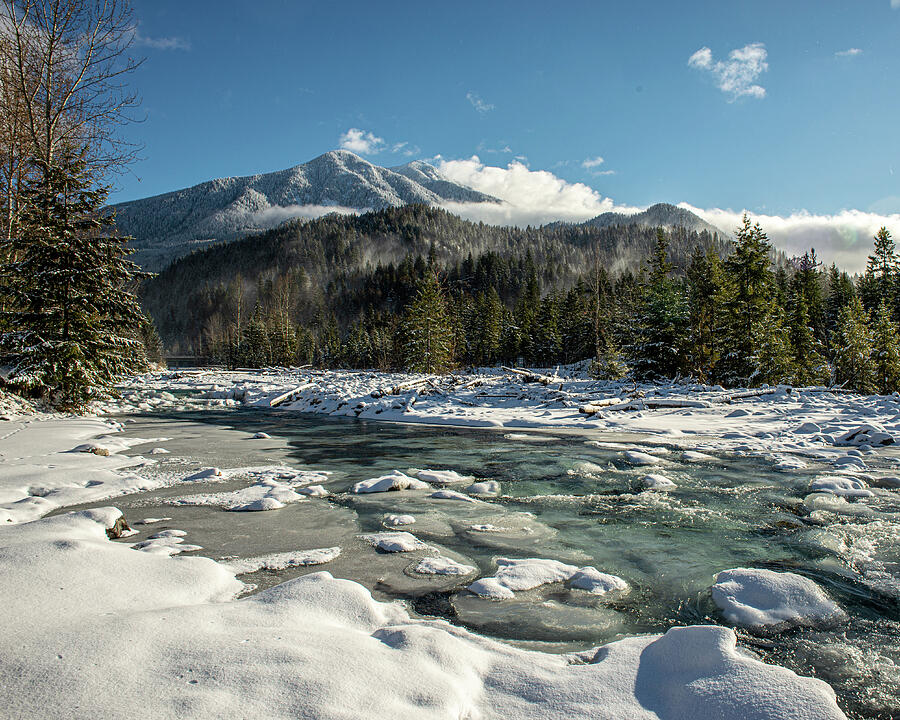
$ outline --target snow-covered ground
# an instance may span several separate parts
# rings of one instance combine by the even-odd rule
[[[250,596],[237,574],[332,563],[342,554],[340,547],[314,547],[229,562],[178,554],[195,550],[178,530],[165,530],[133,546],[107,538],[122,514],[112,507],[39,518],[61,507],[146,490],[168,482],[228,481],[230,470],[169,477],[136,474],[141,464],[150,462],[160,438],[118,439],[118,425],[105,419],[43,415],[4,397],[0,424],[0,678],[9,717],[128,717],[481,718],[843,718],[828,684],[761,662],[737,647],[733,630],[713,625],[674,628],[663,634],[631,637],[579,653],[547,654],[506,645],[441,621],[416,619],[402,604],[377,602],[364,586],[319,570]],[[811,461],[834,465],[811,489],[843,503],[862,497],[870,480],[865,459],[900,436],[899,399],[782,388],[746,393],[696,386],[637,387],[574,377],[531,382],[517,374],[497,371],[447,378],[367,373],[296,371],[238,373],[204,372],[147,374],[123,385],[123,398],[96,409],[102,413],[246,405],[404,422],[502,428],[519,440],[544,438],[523,429],[584,430],[602,447],[599,432],[647,436],[621,459],[664,479],[668,458],[653,445],[679,446],[685,463],[705,462],[704,449],[761,455],[785,472]],[[717,603],[749,625],[842,614],[812,583],[790,573],[734,569],[718,577]],[[457,577],[465,586],[502,588],[503,598],[536,585],[560,582],[596,595],[629,593],[628,583],[599,570],[540,558],[498,559],[496,572],[478,579],[475,568],[445,557],[427,556],[415,568],[420,575]],[[233,510],[268,509],[305,501],[323,477],[275,467],[241,469],[247,488],[186,497]],[[434,499],[472,499],[471,476],[411,470],[360,484],[357,494],[404,484],[403,492],[429,492]],[[360,536],[383,550],[406,552],[429,548],[415,537],[415,517],[395,514],[384,519],[391,531]],[[148,443],[147,458],[119,455],[140,442]],[[440,489],[450,483],[465,491]]]
[[[642,436],[642,441],[683,447],[686,461],[703,462],[705,449],[760,455],[770,459],[778,469],[788,471],[806,466],[807,459],[834,463],[840,475],[864,472],[867,464],[859,454],[900,440],[900,396],[865,396],[822,388],[777,387],[751,390],[687,384],[649,385],[591,380],[584,372],[555,373],[535,371],[534,378],[497,369],[482,369],[476,373],[451,376],[431,376],[353,371],[279,370],[232,372],[211,370],[155,373],[137,377],[122,386],[122,398],[98,407],[100,413],[235,406],[270,407],[296,411],[383,421],[507,429],[509,438],[542,440],[541,434],[522,430],[551,429],[557,432],[611,433]],[[645,452],[631,452],[634,464],[656,464]]]

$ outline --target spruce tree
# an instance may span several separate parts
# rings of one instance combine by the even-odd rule
[[[886,302],[882,301],[876,310],[872,319],[872,356],[875,373],[875,389],[882,394],[890,394],[900,389],[900,339],[898,339],[897,328],[892,316],[891,311]]]
[[[900,269],[900,259],[897,255],[891,233],[883,226],[876,234],[874,240],[874,250],[867,260],[866,272],[861,282],[863,300],[867,307],[874,309],[883,301],[893,309],[896,302],[898,269]]]
[[[688,317],[688,310],[682,287],[668,276],[673,267],[668,258],[668,241],[662,229],[657,229],[657,242],[650,261],[648,281],[645,286],[637,320],[638,334],[636,343],[632,347],[632,356],[636,376],[647,379],[655,379],[675,376],[685,368],[683,346]]]
[[[765,234],[758,224],[752,225],[749,217],[744,215],[742,226],[737,229],[734,249],[725,262],[725,275],[728,288],[725,295],[726,333],[720,376],[722,380],[731,385],[759,382],[762,376],[756,364],[758,356],[755,344],[765,333],[765,324],[779,322],[772,315],[773,304],[772,300],[776,292],[775,279],[770,266],[771,247]],[[779,334],[775,332],[771,337],[776,338]]]
[[[559,362],[562,346],[562,337],[559,327],[559,305],[558,298],[552,294],[547,296],[541,301],[538,315],[532,327],[530,346],[532,360],[538,364],[546,366]]]
[[[721,331],[723,320],[723,287],[722,264],[718,254],[711,249],[704,253],[699,246],[695,251],[686,274],[688,306],[689,311],[688,324],[688,333],[685,345],[689,371],[702,382],[708,382],[715,374],[721,351]]]
[[[260,307],[257,305],[251,318],[244,329],[242,335],[240,365],[251,368],[261,368],[270,364],[272,355],[272,349],[268,330]]]
[[[414,372],[431,373],[444,372],[451,362],[452,334],[446,303],[436,271],[425,271],[418,285],[414,299],[406,313],[403,324],[403,353],[406,369]]]
[[[78,408],[106,392],[121,376],[147,366],[141,332],[147,323],[131,290],[140,272],[128,259],[127,239],[112,235],[113,218],[102,212],[109,188],[95,186],[82,152],[70,147],[56,155],[56,165],[33,160],[31,178],[24,187],[18,237],[2,241],[8,256],[16,259],[2,266],[2,281],[9,301],[4,304],[0,350],[15,360],[8,381],[17,387],[44,396],[66,408]]]
[[[837,329],[834,335],[834,361],[836,382],[842,386],[863,393],[873,393],[876,383],[875,366],[872,356],[873,350],[873,339],[866,312],[859,297],[854,297],[839,313]]]

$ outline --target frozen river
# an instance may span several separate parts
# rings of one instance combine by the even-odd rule
[[[130,415],[124,436],[168,438],[130,451],[156,460],[136,472],[171,482],[166,488],[113,500],[139,534],[122,541],[133,543],[166,529],[183,530],[183,543],[202,547],[196,553],[227,561],[318,548],[340,548],[340,554],[325,565],[251,572],[240,579],[261,589],[306,572],[324,569],[367,586],[378,599],[401,598],[418,614],[437,616],[478,632],[549,652],[582,649],[633,634],[664,631],[675,624],[726,623],[709,590],[718,572],[739,567],[790,571],[814,580],[849,615],[846,620],[770,632],[739,630],[740,644],[764,659],[825,680],[835,688],[840,705],[850,717],[893,718],[900,699],[900,494],[878,480],[895,467],[897,453],[886,449],[864,457],[873,495],[846,500],[833,494],[810,492],[810,482],[827,470],[815,464],[778,472],[768,460],[751,454],[691,453],[635,437],[548,432],[532,433],[425,427],[243,409],[235,411]],[[477,578],[496,574],[498,558],[545,558],[577,566],[591,566],[625,580],[631,590],[598,596],[574,589],[561,582],[549,583],[502,600],[480,597],[465,588]],[[262,467],[331,473],[320,482],[329,493],[268,512],[229,512],[214,500],[258,482]],[[363,494],[348,492],[355,483],[399,470],[415,477],[414,469],[452,470],[464,476],[500,483],[498,495],[442,499],[429,497],[435,489]],[[360,535],[407,530],[427,547],[391,554],[377,550]],[[418,573],[420,560],[438,555],[473,570],[459,576]],[[179,480],[208,466],[226,470],[224,477],[175,485]],[[643,490],[643,480],[651,472],[675,483],[670,489]],[[412,515],[412,524],[392,526],[391,515]],[[447,485],[459,492],[473,480]],[[628,450],[640,450],[648,456],[628,456]],[[144,519],[169,518],[145,526]]]

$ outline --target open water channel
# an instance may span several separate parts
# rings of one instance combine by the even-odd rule
[[[364,584],[380,599],[404,599],[416,614],[441,617],[477,632],[549,652],[580,650],[632,634],[664,631],[675,624],[725,623],[708,590],[718,571],[739,567],[787,570],[813,579],[849,614],[849,620],[829,627],[801,627],[773,632],[738,630],[740,645],[764,659],[825,680],[835,688],[840,706],[851,717],[900,719],[900,491],[877,479],[897,469],[897,451],[881,450],[865,457],[874,496],[850,502],[808,491],[809,482],[825,469],[820,465],[778,473],[766,458],[709,451],[711,459],[686,463],[682,450],[633,438],[545,432],[522,433],[380,423],[243,409],[174,414],[156,413],[122,418],[127,436],[168,439],[135,447],[132,453],[144,455],[155,446],[168,450],[136,473],[175,480],[203,467],[230,468],[273,465],[331,473],[324,485],[331,495],[267,512],[230,512],[218,507],[177,504],[183,496],[236,490],[255,481],[239,474],[227,480],[175,485],[98,504],[119,506],[140,534],[122,542],[134,542],[167,528],[186,531],[185,542],[203,547],[196,553],[217,559],[242,558],[323,547],[341,547],[341,555],[326,565],[249,573],[240,578],[260,589],[304,573],[323,570]],[[598,597],[557,583],[521,593],[508,600],[483,599],[465,590],[467,583],[496,572],[496,558],[548,558],[620,576],[632,587],[629,593]],[[473,503],[429,498],[426,490],[359,495],[346,492],[355,482],[408,468],[448,469],[501,483],[500,495]],[[409,531],[431,548],[407,553],[383,553],[358,536],[387,529]],[[467,577],[420,575],[412,569],[423,556],[439,554],[478,569]],[[662,473],[678,486],[669,492],[641,491],[639,481],[648,472]],[[640,448],[661,458],[654,468],[634,467],[624,460],[623,449]],[[399,528],[385,528],[386,514],[412,514],[416,523]],[[148,526],[135,523],[149,517],[171,518]],[[272,439],[252,439],[261,430]]]

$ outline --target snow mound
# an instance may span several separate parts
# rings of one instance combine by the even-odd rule
[[[183,478],[182,482],[191,482],[223,477],[223,473],[221,469],[213,467],[203,469]]]
[[[714,456],[698,451],[689,450],[682,453],[682,461],[691,463],[706,462],[716,460]]]
[[[297,489],[297,492],[301,494],[313,497],[326,497],[331,493],[321,485],[309,485],[309,486]]]
[[[252,439],[271,439],[271,435],[267,433],[263,432],[256,432],[252,437]]]
[[[674,482],[662,475],[658,474],[649,474],[642,477],[640,482],[642,487],[649,490],[667,491],[677,487]]]
[[[378,549],[388,553],[401,552],[407,552],[428,548],[426,544],[408,532],[385,532],[359,535],[359,537]]]
[[[388,514],[383,520],[384,525],[392,527],[414,524],[416,520],[414,516],[406,514]]]
[[[840,476],[831,476],[814,479],[810,484],[809,489],[812,492],[824,492],[843,497],[866,497],[873,496],[874,493],[868,489],[866,483],[859,479]]]
[[[305,483],[307,479],[280,481],[269,476],[265,479],[241,490],[229,492],[185,496],[172,499],[169,503],[177,505],[199,505],[218,506],[234,512],[255,512],[279,509],[293,503],[308,501],[308,495],[316,495],[316,490],[304,494],[303,490],[311,488],[297,488],[296,483]]]
[[[427,483],[440,486],[449,484],[465,482],[471,482],[475,477],[462,475],[452,470],[417,470],[412,473],[420,480]]]
[[[630,586],[620,577],[600,572],[595,568],[589,566],[577,570],[569,579],[570,587],[585,590],[595,595],[603,595],[612,592],[620,592],[624,594],[630,590]]]
[[[390,491],[413,490],[424,490],[432,488],[429,484],[411,477],[399,471],[393,471],[392,473],[382,476],[358,482],[352,486],[350,492],[357,494],[386,492]]]
[[[748,627],[769,626],[785,624],[814,624],[820,622],[846,619],[844,611],[832,601],[816,583],[807,578],[794,573],[757,569],[737,568],[718,573],[712,589],[713,600],[722,611],[725,619],[734,624]]]
[[[441,500],[456,500],[471,503],[475,503],[482,502],[478,500],[462,493],[445,489],[442,489],[434,492],[428,495],[429,498]]]
[[[414,573],[429,575],[464,576],[476,572],[476,568],[471,566],[465,565],[448,558],[440,557],[428,557],[422,559],[412,569]]]
[[[623,453],[624,460],[633,466],[641,466],[654,465],[661,462],[660,458],[654,456],[644,452],[635,450],[628,450]]]
[[[276,571],[294,567],[301,567],[318,565],[327,563],[338,557],[341,551],[340,547],[331,547],[300,551],[292,551],[242,559],[230,560],[225,563],[226,567],[236,574],[246,574],[263,570]]]
[[[492,481],[483,481],[474,483],[464,488],[465,492],[475,495],[490,496],[495,496],[500,493],[501,487],[499,482],[490,480]]]
[[[871,446],[884,445],[890,445],[895,443],[895,438],[881,427],[869,424],[863,424],[856,428],[846,432],[834,439],[834,445],[839,446],[852,446],[867,445]]]

